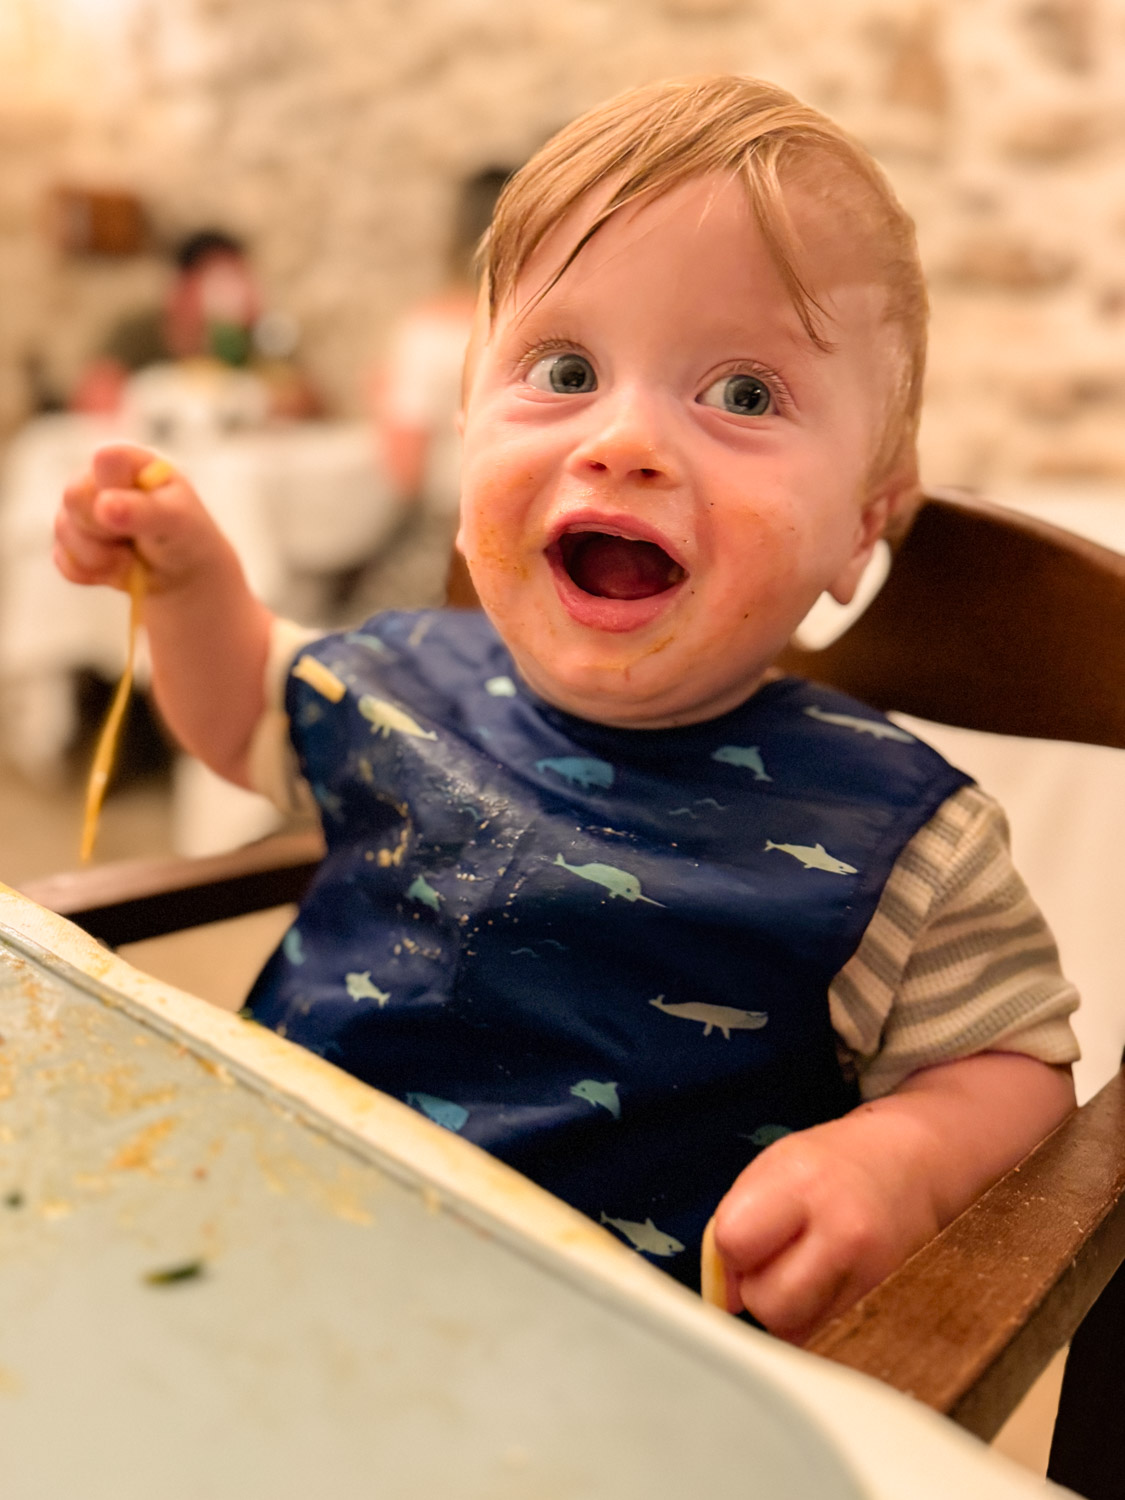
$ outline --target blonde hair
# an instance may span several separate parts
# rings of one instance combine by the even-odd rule
[[[926,347],[927,299],[912,222],[870,154],[829,119],[775,85],[745,77],[720,75],[655,83],[630,90],[584,114],[553,137],[504,187],[480,255],[490,319],[513,292],[519,277],[546,236],[597,186],[609,188],[609,197],[549,281],[553,287],[606,222],[627,203],[659,197],[688,180],[711,174],[735,174],[744,182],[759,228],[809,338],[822,350],[832,348],[824,332],[825,313],[800,272],[802,245],[785,203],[784,187],[810,185],[808,167],[826,164],[835,169],[834,179],[817,185],[820,202],[846,219],[846,232],[872,256],[874,279],[887,290],[884,321],[897,330],[899,344],[882,440],[872,462],[872,477],[880,476],[913,451],[917,432]]]

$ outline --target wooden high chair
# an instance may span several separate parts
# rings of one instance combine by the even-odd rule
[[[1054,527],[956,492],[930,493],[898,547],[889,579],[869,609],[841,639],[819,653],[790,648],[780,663],[785,669],[832,685],[873,705],[972,729],[1125,748],[1125,557]],[[992,1437],[1054,1352],[1069,1341],[1125,1257],[1125,1072],[1120,1073],[1032,1154],[858,1305],[818,1332],[809,1348],[905,1391],[985,1439]],[[147,860],[59,876],[24,887],[24,892],[113,946],[299,899],[323,851],[319,833],[279,835],[228,855],[192,860]],[[1125,1361],[1125,1271],[1121,1271],[1084,1325],[1068,1367],[1051,1475],[1099,1500],[1125,1471],[1125,1423],[1120,1418]],[[1119,1367],[1111,1419],[1100,1432],[1085,1431],[1114,1365]],[[464,608],[474,602],[466,574],[454,562],[449,602]],[[1116,1319],[1122,1338],[1107,1350],[1103,1330]]]

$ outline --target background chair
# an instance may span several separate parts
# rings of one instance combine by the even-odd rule
[[[972,729],[1125,748],[1125,557],[1054,527],[957,492],[930,493],[898,547],[889,579],[867,612],[837,641],[818,653],[791,646],[780,663],[785,669],[844,690],[875,706]],[[1125,1075],[1122,1071],[1027,1158],[895,1274],[816,1336],[809,1348],[913,1395],[983,1438],[991,1438],[1056,1350],[1068,1342],[1125,1258]],[[148,860],[58,876],[23,887],[25,892],[113,946],[299,899],[323,851],[318,832],[281,835],[227,855],[199,860]],[[1050,1474],[1095,1499],[1118,1494],[1125,1465],[1125,1424],[1121,1423],[1125,1360],[1125,1277],[1123,1270],[1087,1319],[1069,1360]],[[475,603],[466,573],[455,559],[449,602],[465,608]]]

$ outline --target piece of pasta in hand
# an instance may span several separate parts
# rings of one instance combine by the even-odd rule
[[[87,863],[92,856],[97,834],[100,814],[111,771],[116,757],[133,682],[137,640],[147,582],[145,566],[140,557],[134,557],[128,579],[130,607],[125,665],[98,741],[87,785],[80,853],[81,863]],[[153,491],[168,481],[176,471],[164,459],[155,459],[143,467],[135,481],[137,489]]]

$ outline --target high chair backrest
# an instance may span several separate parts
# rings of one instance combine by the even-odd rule
[[[928,494],[895,555],[888,579],[870,607],[842,637],[820,652],[789,646],[780,663],[787,671],[828,683],[884,711],[894,709],[938,722],[997,733],[1125,747],[1125,556],[1044,522],[953,490]]]

